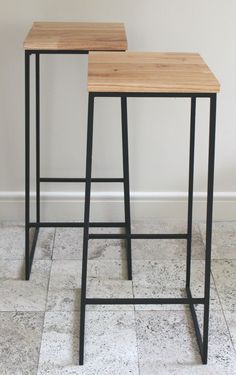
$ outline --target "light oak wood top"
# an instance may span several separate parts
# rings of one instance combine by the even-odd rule
[[[204,61],[198,53],[160,53],[156,52],[152,53],[146,52],[119,52],[113,53],[105,52],[101,53],[92,51],[89,55],[88,80],[88,92],[119,92],[180,93],[215,93],[219,91],[220,87],[219,83]]]
[[[24,49],[29,50],[74,50],[97,51],[125,51],[127,48],[127,42],[124,24],[120,23],[95,23],[73,22],[35,22],[29,32],[24,42]]]

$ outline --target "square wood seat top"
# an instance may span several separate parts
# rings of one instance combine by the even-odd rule
[[[127,48],[127,41],[124,23],[96,23],[74,22],[34,22],[24,42],[24,50],[70,50],[93,51],[125,51]]]
[[[114,53],[104,52],[91,52],[89,55],[88,80],[88,92],[113,92],[160,93],[217,93],[220,89],[220,85],[214,75],[199,54],[195,53],[185,53],[131,52],[118,52]]]

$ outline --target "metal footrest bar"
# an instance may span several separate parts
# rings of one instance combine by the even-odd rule
[[[125,234],[89,234],[89,239],[188,239],[188,234],[127,234],[123,233]]]
[[[41,177],[39,180],[40,182],[45,183],[85,183],[87,179],[83,178],[57,178],[45,177]],[[91,182],[94,183],[123,183],[125,179],[121,178],[92,178]]]
[[[94,305],[99,304],[103,305],[124,304],[174,304],[188,304],[192,303],[199,304],[204,304],[205,300],[204,298],[191,298],[193,299],[187,298],[86,298],[85,303],[87,304]]]
[[[84,227],[84,222],[43,222],[37,223],[31,222],[29,225],[29,227],[38,227],[36,228],[45,227]],[[125,228],[126,226],[127,225],[123,222],[91,222],[89,225],[89,227],[100,228],[104,227],[117,228]]]
[[[192,294],[190,288],[186,288],[186,292],[188,297],[190,301],[190,309],[194,326],[194,328],[196,336],[200,354],[203,362],[204,362],[203,345],[202,335],[201,334],[199,325],[198,320],[195,309],[194,304],[198,303],[199,302],[195,302],[195,298],[192,297]]]

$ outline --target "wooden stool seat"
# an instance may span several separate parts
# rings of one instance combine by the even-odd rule
[[[115,92],[164,93],[179,93],[183,92],[192,93],[215,93],[219,91],[220,87],[219,83],[204,61],[198,53],[177,53],[121,52],[115,53],[103,52],[90,52],[89,57],[88,86],[88,92]]]
[[[110,51],[125,51],[127,48],[127,40],[124,25],[123,23],[96,23],[74,22],[34,22],[24,42],[24,50],[62,50],[99,51],[103,50]]]

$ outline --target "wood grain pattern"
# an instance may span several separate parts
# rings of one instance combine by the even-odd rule
[[[125,51],[127,48],[127,41],[124,24],[120,23],[95,23],[73,22],[35,22],[29,32],[24,42],[24,49],[29,50],[77,50],[94,51],[98,50],[113,51],[111,50],[120,51]]]
[[[92,51],[89,55],[88,82],[88,92],[145,92],[182,93],[214,93],[219,91],[220,87],[219,83],[204,61],[198,53],[188,53],[128,52],[121,52],[113,53],[105,52],[101,53]]]

